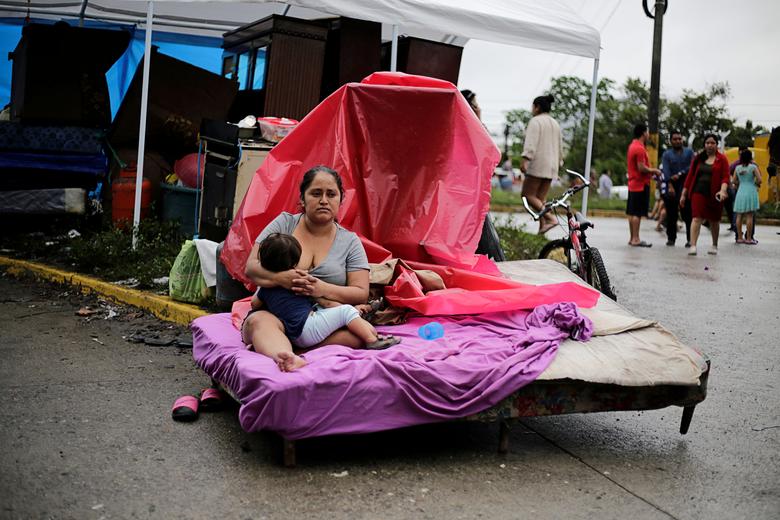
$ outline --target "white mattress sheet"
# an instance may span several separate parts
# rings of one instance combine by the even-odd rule
[[[621,305],[602,295],[594,309],[579,309],[592,320],[594,325],[594,338],[584,343],[569,339],[560,345],[556,358],[538,379],[543,380],[569,379],[626,386],[682,385],[698,385],[701,374],[706,370],[706,358],[698,351],[681,343],[672,333],[656,322],[637,317]],[[497,263],[504,274],[518,281],[535,285],[572,281],[588,285],[563,265],[551,260],[529,260]]]

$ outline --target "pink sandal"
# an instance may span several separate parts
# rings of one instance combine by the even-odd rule
[[[213,412],[221,410],[224,404],[224,395],[218,388],[208,388],[202,391],[200,399],[200,406],[202,407],[202,411],[207,412]]]
[[[172,410],[172,416],[173,420],[183,422],[190,422],[195,421],[198,417],[199,399],[190,395],[186,395],[178,398],[174,403]]]

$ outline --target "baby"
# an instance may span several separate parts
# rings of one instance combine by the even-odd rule
[[[378,334],[375,328],[367,321],[360,317],[359,311],[353,306],[330,302],[327,308],[309,298],[282,287],[259,288],[252,299],[252,309],[257,310],[262,306],[282,322],[286,334],[293,346],[304,349],[315,346],[336,331],[345,327],[362,341],[366,349],[378,350],[387,348],[400,342],[398,338],[388,335]],[[273,272],[281,272],[296,268],[301,255],[301,244],[292,236],[279,233],[273,233],[260,243],[258,254],[261,265],[266,269]],[[291,363],[285,360],[276,360],[282,370]],[[300,358],[303,363],[294,363],[296,369],[306,363]]]

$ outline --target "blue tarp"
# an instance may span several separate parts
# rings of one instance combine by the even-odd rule
[[[165,54],[217,74],[221,74],[222,48],[222,40],[218,38],[155,31],[152,34],[152,44],[156,46]],[[130,45],[125,53],[106,74],[111,101],[112,118],[114,117],[129,86],[138,64],[143,58],[145,30],[122,24],[112,24],[95,21],[84,21],[84,27],[123,30],[128,30],[133,36]],[[6,56],[15,49],[21,37],[24,20],[20,18],[0,18],[0,56]],[[12,60],[0,60],[0,108],[10,102],[10,96],[12,69]],[[54,20],[32,19],[37,23],[54,23]],[[78,20],[64,20],[73,26],[78,26]]]

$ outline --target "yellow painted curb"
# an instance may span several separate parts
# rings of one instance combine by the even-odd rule
[[[130,305],[150,312],[160,319],[183,325],[187,325],[194,319],[209,313],[195,306],[175,301],[165,296],[154,295],[138,290],[124,287],[83,275],[65,271],[34,262],[0,256],[0,266],[6,266],[9,274],[16,276],[26,273],[36,277],[58,283],[69,284],[80,289],[82,293],[96,293],[120,303]]]

